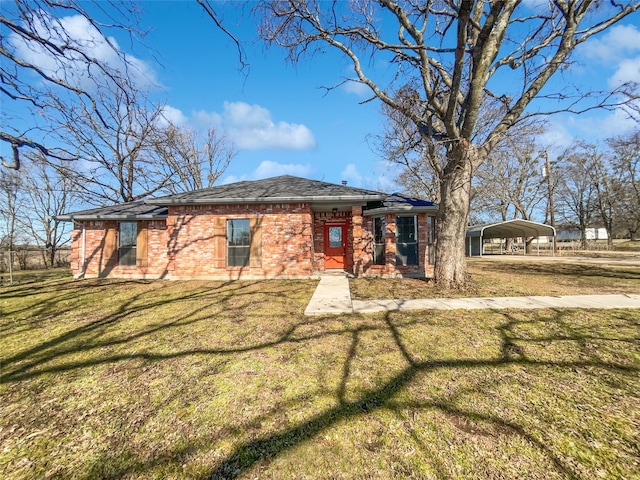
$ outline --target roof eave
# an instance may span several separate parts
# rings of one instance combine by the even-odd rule
[[[54,217],[58,220],[67,222],[72,221],[88,221],[97,220],[101,221],[120,220],[158,220],[167,218],[167,214],[154,215],[152,214],[138,214],[140,215],[130,214],[115,215],[62,215]]]

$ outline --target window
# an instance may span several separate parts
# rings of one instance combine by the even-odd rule
[[[119,238],[118,245],[119,265],[126,266],[136,266],[136,254],[137,232],[137,222],[119,222]]]
[[[396,219],[396,265],[418,265],[417,221],[415,216],[398,216]]]
[[[343,232],[343,226],[330,226],[328,231],[329,245],[330,248],[342,248],[343,244],[342,234]]]
[[[386,261],[385,256],[385,221],[384,217],[374,217],[373,220],[373,235],[374,239],[373,252],[373,263],[376,265],[385,265]]]
[[[250,250],[250,227],[248,219],[229,219],[227,222],[227,266],[232,267],[245,266],[249,266]]]
[[[428,265],[435,265],[435,217],[431,216],[427,216],[427,235],[428,257]]]

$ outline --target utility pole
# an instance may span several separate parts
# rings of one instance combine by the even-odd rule
[[[551,172],[551,165],[548,150],[545,150],[546,163],[545,168],[545,174],[547,182],[548,190],[548,210],[550,225],[555,228],[555,221],[553,191],[553,184]]]
[[[548,150],[545,150],[545,155],[546,161],[545,170],[548,189],[548,203],[547,201],[549,217],[550,224],[555,230],[555,220],[553,192],[553,182],[551,172],[551,164]],[[554,240],[554,250],[558,247],[555,244],[555,238]]]

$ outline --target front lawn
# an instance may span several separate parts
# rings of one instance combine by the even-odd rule
[[[0,477],[11,479],[52,478],[72,479],[135,478],[353,479],[440,478],[633,478],[640,469],[640,310],[588,310],[401,312],[364,316],[303,317],[303,311],[316,286],[316,281],[213,282],[57,280],[0,289]]]
[[[438,289],[430,280],[402,278],[398,279],[366,278],[350,279],[351,297],[360,300],[459,297],[475,296],[480,297],[548,295],[554,296],[571,295],[640,293],[640,265],[619,265],[614,262],[597,264],[561,259],[540,261],[532,259],[513,260],[472,258],[467,260],[468,270],[471,280],[465,290],[455,291]]]

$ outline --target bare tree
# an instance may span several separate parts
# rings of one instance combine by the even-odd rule
[[[557,193],[560,215],[565,224],[577,227],[580,232],[580,238],[581,248],[587,248],[587,229],[592,226],[592,222],[597,213],[597,198],[592,174],[593,164],[593,159],[588,153],[588,147],[583,144],[577,147],[571,147],[559,160],[557,172],[561,172]]]
[[[475,193],[472,202],[475,206],[475,210],[486,214],[497,213],[502,221],[517,218],[532,220],[535,213],[546,198],[547,192],[541,173],[541,158],[535,137],[540,131],[537,126],[526,129],[519,125],[512,133],[518,130],[518,135],[511,134],[506,136],[479,167],[475,174],[473,189]]]
[[[329,47],[343,54],[353,67],[356,77],[340,82],[354,81],[368,86],[373,96],[407,119],[417,130],[425,152],[440,151],[446,160],[443,164],[434,164],[440,187],[435,275],[436,281],[444,287],[460,286],[466,282],[466,267],[464,259],[464,238],[468,219],[472,175],[506,132],[522,119],[540,112],[526,110],[554,74],[566,65],[572,50],[595,34],[601,32],[640,8],[638,1],[615,2],[599,8],[600,3],[593,0],[567,0],[550,2],[547,8],[537,10],[529,4],[513,0],[489,2],[466,0],[451,2],[364,0],[356,2],[281,0],[261,0],[254,8],[260,18],[260,36],[268,42],[286,48],[290,61],[299,62],[305,54],[312,55]],[[489,99],[501,102],[502,108],[485,135],[478,136],[480,111]],[[584,92],[572,99],[563,92],[552,97],[566,100],[561,110],[578,111],[616,103],[610,96],[599,102],[580,105]],[[207,12],[217,20],[212,3],[201,0]],[[395,70],[375,70],[382,62],[389,65]],[[489,82],[499,76],[501,81]]]
[[[58,168],[66,177],[72,180],[78,192],[87,203],[99,205],[136,201],[168,188],[172,183],[175,170],[164,164],[164,159],[158,154],[157,141],[168,124],[164,105],[151,103],[144,92],[135,88],[129,81],[124,81],[117,89],[99,89],[94,95],[101,109],[103,121],[99,121],[86,104],[79,104],[69,108],[62,104],[58,105],[60,122],[54,130],[68,142],[77,146],[75,155],[82,160],[74,164],[59,164]]]
[[[61,248],[70,241],[66,223],[57,220],[55,216],[67,213],[76,200],[70,179],[51,166],[44,155],[35,152],[26,156],[28,160],[21,172],[23,179],[23,188],[25,192],[26,210],[20,220],[26,230],[30,232],[32,238],[38,246],[42,248],[44,266],[51,267],[56,266],[56,259]]]
[[[172,124],[158,132],[155,142],[155,148],[159,156],[163,161],[164,169],[172,179],[167,188],[174,193],[199,189],[213,186],[227,168],[236,153],[226,139],[213,128],[208,129],[205,135],[201,136],[198,131],[187,127],[179,127]]]
[[[633,241],[640,228],[640,130],[637,130],[628,135],[616,137],[608,140],[612,153],[611,164],[614,172],[620,183],[618,207],[618,220],[620,225],[624,226]]]
[[[34,149],[51,158],[66,160],[74,158],[74,154],[63,147],[50,145],[36,120],[45,117],[45,127],[59,103],[80,104],[101,122],[102,114],[94,95],[94,84],[111,84],[116,89],[122,78],[141,74],[140,64],[122,52],[111,35],[114,29],[138,36],[142,33],[135,29],[138,14],[134,3],[117,0],[104,1],[89,13],[85,3],[75,0],[14,0],[14,2],[3,2],[0,17],[3,33],[0,37],[0,93],[3,103],[3,119],[0,131],[0,142],[11,149],[10,158],[1,158],[5,167],[20,169],[20,151]],[[30,116],[14,117],[21,109],[32,112]],[[83,24],[82,39],[77,34],[78,18]],[[109,52],[101,57],[96,55],[96,51]]]
[[[598,145],[589,145],[586,153],[590,156],[591,162],[590,174],[591,173],[597,209],[597,216],[599,220],[604,226],[607,233],[607,243],[610,248],[613,244],[614,228],[618,220],[618,215],[621,211],[620,205],[622,185],[619,176],[619,172],[612,168],[610,155],[600,151]]]
[[[0,170],[0,193],[1,197],[0,206],[0,218],[3,222],[0,226],[0,238],[2,245],[10,251],[14,250],[20,224],[19,218],[24,208],[24,203],[22,195],[22,177],[16,172],[4,170]]]

